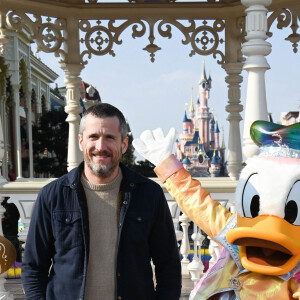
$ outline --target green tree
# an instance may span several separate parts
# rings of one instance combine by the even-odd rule
[[[67,173],[67,159],[68,137],[68,124],[66,121],[67,115],[62,107],[61,109],[48,111],[43,114],[39,119],[37,123],[33,128],[33,133],[34,171],[44,177],[58,177]]]
[[[152,163],[147,160],[140,160],[135,163],[132,168],[137,172],[145,176],[146,177],[157,177],[154,171],[153,170],[155,167]]]
[[[133,167],[135,163],[134,148],[132,145],[133,137],[130,128],[130,126],[127,122],[128,140],[128,146],[127,151],[123,154],[121,162],[122,161],[127,167],[131,168]]]

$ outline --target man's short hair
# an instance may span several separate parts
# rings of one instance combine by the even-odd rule
[[[87,115],[91,115],[99,118],[112,117],[117,117],[119,121],[119,130],[121,134],[122,140],[124,140],[128,133],[127,126],[127,124],[124,116],[121,111],[112,105],[107,103],[100,103],[88,108],[83,115],[80,122],[79,133],[81,135],[82,135],[85,128],[85,124]]]

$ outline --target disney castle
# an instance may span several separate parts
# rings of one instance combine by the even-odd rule
[[[207,79],[205,68],[205,64],[203,60],[203,67],[201,77],[199,81],[199,86],[198,97],[195,110],[193,100],[193,90],[192,92],[191,101],[189,110],[190,116],[188,119],[186,109],[185,110],[183,124],[183,132],[179,135],[179,139],[176,140],[176,158],[182,162],[185,169],[195,177],[209,177],[226,176],[225,159],[225,152],[224,133],[222,138],[222,142],[220,145],[220,132],[218,122],[208,106],[208,100],[210,96],[210,91],[212,87],[212,80],[210,76]]]

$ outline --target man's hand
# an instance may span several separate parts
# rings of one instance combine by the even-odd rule
[[[150,162],[156,166],[158,165],[166,158],[172,153],[172,148],[173,148],[176,136],[176,132],[174,128],[170,129],[166,137],[165,137],[163,132],[161,128],[158,128],[152,131],[147,130],[142,133],[139,139],[133,139],[133,146],[135,147],[136,151],[140,153],[143,157],[150,161]]]

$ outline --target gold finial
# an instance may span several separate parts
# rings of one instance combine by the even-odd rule
[[[195,109],[194,111],[193,97],[193,87],[191,87],[191,103],[189,111],[192,113],[194,113]]]
[[[185,111],[188,105],[187,101],[185,104]]]

